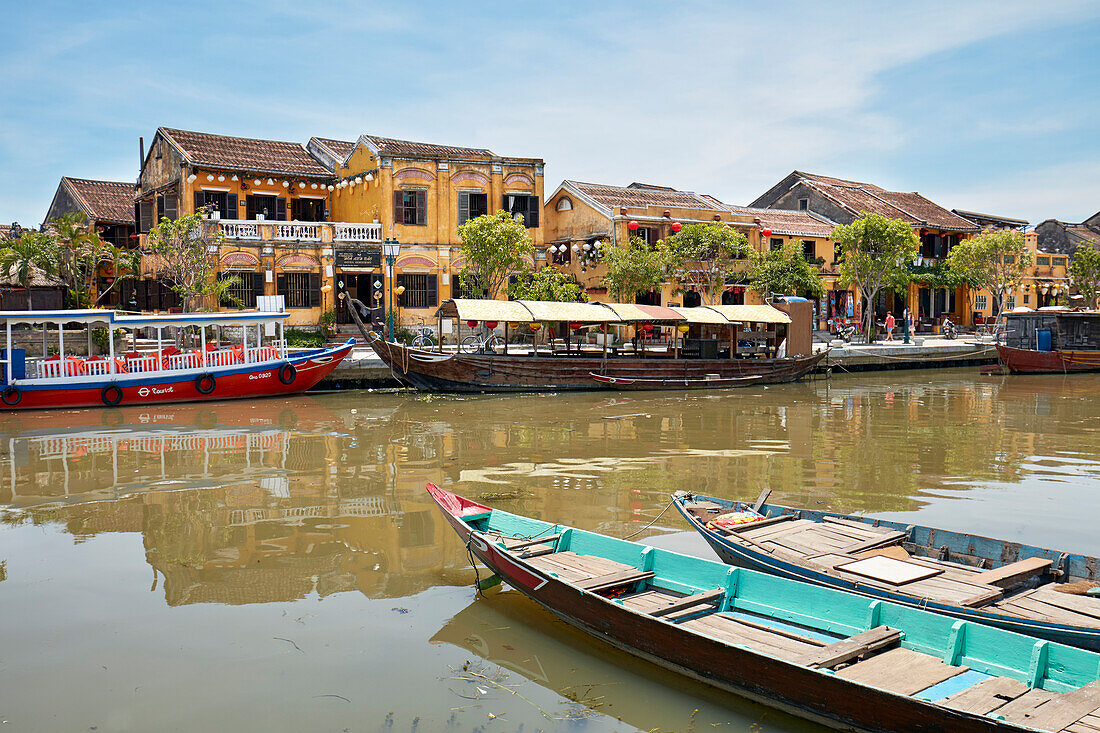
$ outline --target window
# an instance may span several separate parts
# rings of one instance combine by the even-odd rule
[[[1004,255],[1003,260],[1004,264],[1015,264],[1015,255]]]
[[[1051,258],[1048,256],[1036,256],[1036,266],[1051,266]]]
[[[521,215],[527,228],[537,228],[539,224],[539,212],[540,206],[538,197],[531,195],[521,195],[505,194],[503,198],[503,210],[507,211],[514,216]]]
[[[568,211],[573,209],[573,204],[570,198],[562,196],[558,201],[556,206],[556,210],[560,212],[564,211]]]
[[[156,197],[157,217],[156,221],[159,223],[161,219],[166,217],[171,220],[178,220],[178,199],[174,194],[158,194]]]
[[[412,308],[429,308],[438,306],[437,289],[437,276],[433,274],[398,274],[395,281],[397,286],[405,286],[405,291],[397,298],[397,304],[403,307]]]
[[[808,210],[809,198],[799,198],[798,201],[798,210]]]
[[[1016,295],[1010,295],[1006,297],[1005,308],[1008,310],[1013,310],[1016,306]]]
[[[304,222],[315,222],[326,221],[325,212],[325,199],[299,198],[291,200],[291,219]]]
[[[277,277],[277,293],[284,296],[286,308],[302,308],[321,307],[320,283],[321,278],[319,273],[280,273]]]
[[[1023,297],[1023,304],[1027,306],[1030,302],[1030,297],[1029,293],[1025,290]]]
[[[217,212],[218,218],[233,219],[238,218],[238,195],[220,191],[208,191],[202,190],[194,192],[194,203],[196,212],[204,207],[208,207],[211,214]]]
[[[426,226],[426,190],[400,190],[394,192],[394,222],[398,224],[422,226]]]
[[[781,250],[783,246],[783,239],[779,237],[772,237],[770,240],[770,250],[773,251]]]
[[[460,192],[458,194],[458,217],[457,222],[459,226],[467,221],[488,214],[487,194],[474,192]]]
[[[256,308],[257,296],[263,295],[264,281],[262,273],[250,272],[239,272],[227,271],[218,274],[219,280],[227,280],[233,277],[238,278],[238,282],[230,286],[226,294],[233,297],[223,298],[220,305],[224,307]]]
[[[256,194],[246,196],[246,219],[253,220],[261,217],[266,220],[286,220],[286,198],[271,195]]]
[[[988,300],[988,296],[984,294],[975,294],[974,304],[975,310],[983,311],[989,308]]]
[[[639,227],[632,236],[635,236],[647,244],[652,246],[652,245],[656,244],[658,237],[655,229],[646,227]]]
[[[805,258],[807,262],[813,263],[816,257],[815,248],[815,242],[812,240],[802,240],[804,258]]]
[[[1066,266],[1066,258],[1052,258],[1052,262],[1053,266],[1058,267],[1062,267]]]

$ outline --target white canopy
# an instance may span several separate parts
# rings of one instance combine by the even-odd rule
[[[773,323],[788,324],[792,321],[787,314],[769,305],[716,305],[712,306],[702,306],[720,314],[730,323]]]

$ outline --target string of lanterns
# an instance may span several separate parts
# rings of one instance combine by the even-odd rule
[[[293,179],[283,179],[279,182],[284,189],[288,189],[295,184],[299,190],[310,189],[331,192],[337,189],[336,185]],[[247,190],[248,186],[247,181],[250,175],[254,175],[252,185],[257,186],[264,185],[273,186],[278,185],[275,178],[269,177],[265,178],[259,174],[231,174],[227,179],[233,182],[241,182],[242,190]],[[223,173],[208,173],[204,176],[208,182],[226,182],[227,176]],[[193,170],[186,180],[189,184],[196,181],[199,173]]]

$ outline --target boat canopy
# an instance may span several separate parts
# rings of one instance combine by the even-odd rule
[[[227,326],[282,321],[290,317],[288,312],[247,311],[176,314],[128,314],[106,309],[79,309],[75,310],[13,311],[0,311],[0,321],[10,325],[21,324],[38,324],[79,323],[110,326],[117,328],[134,328],[203,325]]]
[[[622,321],[633,322],[656,322],[677,323],[685,321],[685,317],[673,308],[661,306],[624,303],[600,303],[598,304],[613,311]]]
[[[729,321],[721,314],[715,311],[705,307],[673,307],[670,309],[682,316],[685,322],[691,324],[725,325],[729,325]]]
[[[457,298],[444,301],[440,306],[437,312],[437,317],[456,318],[463,320],[517,322],[526,322],[532,320],[531,313],[518,301],[507,301],[487,299],[467,299]]]
[[[624,321],[615,312],[601,305],[592,303],[543,301],[528,301],[524,300],[519,302],[530,311],[532,321],[592,323],[616,323]]]
[[[519,322],[567,322],[591,324],[651,322],[729,325],[735,323],[791,323],[790,316],[769,305],[727,305],[688,307],[670,307],[623,303],[591,303],[523,300],[511,301],[484,299],[451,299],[443,302],[437,311],[437,317],[476,321]]]
[[[715,305],[713,306],[701,306],[721,314],[729,323],[770,323],[787,324],[791,323],[791,318],[785,313],[769,305]]]

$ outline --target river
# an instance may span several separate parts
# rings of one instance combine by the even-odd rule
[[[574,631],[513,591],[475,598],[467,554],[425,495],[428,480],[503,509],[618,536],[634,533],[658,517],[677,488],[752,500],[767,486],[774,502],[887,517],[1100,555],[1094,521],[1100,487],[1100,375],[989,378],[962,369],[835,376],[796,384],[674,396],[665,393],[450,397],[391,391],[359,391],[236,403],[18,414],[0,416],[0,730],[232,731],[793,731],[819,728],[645,664]],[[640,536],[652,544],[704,555],[710,552],[671,509]]]

